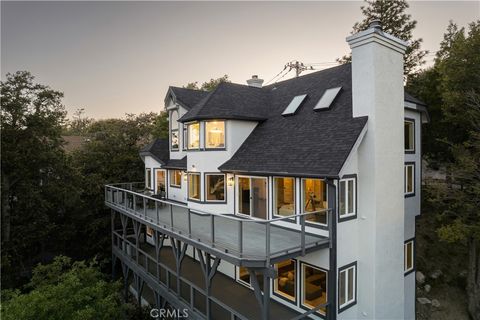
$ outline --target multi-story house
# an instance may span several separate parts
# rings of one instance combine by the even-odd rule
[[[302,318],[353,319],[415,319],[415,217],[420,214],[421,125],[429,120],[422,102],[404,92],[403,77],[403,56],[407,43],[383,32],[376,21],[369,29],[346,38],[352,50],[352,63],[342,65],[266,86],[255,76],[244,85],[224,82],[211,92],[170,87],[164,101],[169,117],[169,139],[156,139],[139,153],[145,163],[145,183],[126,183],[106,186],[106,203],[112,210],[112,237],[114,270],[121,267],[125,281],[125,290],[131,288],[141,302],[188,313],[188,319],[298,319]]]

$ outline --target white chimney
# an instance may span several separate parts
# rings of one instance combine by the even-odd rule
[[[358,243],[359,257],[358,286],[362,291],[363,300],[358,303],[358,314],[364,313],[371,319],[404,319],[404,313],[404,215],[404,146],[403,142],[404,116],[403,59],[407,43],[389,34],[383,32],[379,21],[373,21],[368,29],[348,37],[347,41],[352,51],[352,79],[353,117],[368,116],[367,131],[358,150],[358,200],[358,211],[366,220],[359,220]]]
[[[252,75],[252,78],[246,81],[249,86],[253,87],[262,88],[262,85],[264,81],[263,79],[259,79],[258,76],[259,75]]]

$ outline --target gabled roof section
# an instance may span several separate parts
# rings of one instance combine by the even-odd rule
[[[187,156],[183,157],[185,158],[179,159],[171,159],[166,163],[168,164],[163,165],[162,168],[173,169],[186,170],[187,166]]]
[[[268,90],[231,83],[220,83],[215,90],[211,92],[205,97],[189,111],[178,120],[181,122],[185,122],[197,120],[220,119],[230,119],[243,120],[262,121],[267,119],[269,111],[269,98],[270,94]]]
[[[345,64],[336,67],[324,70],[264,87],[262,90],[270,93],[270,99],[268,119],[258,125],[230,160],[219,166],[220,170],[230,172],[242,172],[270,174],[280,174],[301,176],[337,177],[352,148],[367,122],[367,117],[352,118],[351,64]],[[342,92],[332,103],[329,109],[322,112],[315,112],[313,109],[327,88],[342,87]],[[307,93],[309,97],[295,115],[287,117],[281,115],[285,108],[293,97]]]
[[[140,150],[140,156],[151,156],[161,163],[162,165],[167,163],[169,160],[169,146],[168,139],[162,139],[158,138],[145,146]]]
[[[165,101],[171,96],[175,102],[179,104],[187,110],[189,110],[205,97],[209,94],[209,92],[201,90],[188,89],[184,88],[170,86],[166,96]]]

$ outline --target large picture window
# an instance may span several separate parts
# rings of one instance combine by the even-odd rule
[[[152,180],[151,169],[149,168],[148,167],[145,171],[145,185],[146,189],[152,189]]]
[[[405,164],[405,195],[408,196],[413,196],[415,193],[415,165],[412,163],[407,163],[409,164]]]
[[[409,152],[410,153],[415,152],[415,124],[414,120],[404,120],[404,136],[405,152]]]
[[[289,216],[295,213],[295,178],[274,177],[273,181],[274,185],[273,191],[274,193],[274,214],[280,216]]]
[[[309,265],[302,263],[302,300],[301,298],[302,305],[308,308],[314,308],[318,306],[326,303],[327,299],[327,272],[319,268]],[[325,307],[319,309],[318,313],[325,314]]]
[[[205,147],[206,149],[210,149],[225,148],[225,121],[206,121],[205,124],[205,134],[206,132]]]
[[[274,266],[279,276],[274,280],[274,292],[279,295],[288,299],[288,300],[295,301],[296,295],[296,281],[297,277],[296,266],[296,261],[291,259],[284,261],[279,263]]]
[[[405,273],[408,273],[414,269],[414,240],[410,240],[404,243],[404,269]]]
[[[181,183],[182,171],[180,170],[170,170],[170,186],[179,188],[181,187]]]
[[[199,149],[200,147],[200,123],[198,122],[194,122],[196,123],[191,123],[187,125],[187,135],[188,141],[187,148],[190,149]]]
[[[201,188],[201,184],[200,182],[201,178],[200,173],[188,173],[188,195],[189,199],[200,200]]]
[[[205,179],[206,201],[217,202],[221,202],[225,201],[225,174],[206,174]]]
[[[356,212],[356,179],[352,177],[353,178],[348,178],[340,180],[339,193],[339,212],[340,218],[344,218],[348,217],[355,216]]]
[[[356,301],[356,263],[354,263],[339,269],[339,285],[338,292],[339,310],[344,309],[348,306],[353,305]]]
[[[325,225],[327,224],[327,212],[317,212],[328,208],[327,197],[326,184],[324,180],[318,179],[303,179],[302,193],[303,207],[303,212],[311,212],[315,214],[306,215],[306,220],[309,222]]]

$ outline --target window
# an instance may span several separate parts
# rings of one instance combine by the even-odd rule
[[[315,110],[329,109],[331,104],[334,100],[340,91],[342,87],[337,87],[335,88],[331,88],[326,90],[318,102],[314,109]]]
[[[404,123],[404,137],[405,151],[408,152],[415,152],[415,122],[412,118],[412,120],[405,120]]]
[[[238,213],[261,219],[268,219],[268,214],[267,205],[268,196],[267,179],[258,177],[238,177],[237,189],[238,199]]]
[[[315,214],[306,215],[306,220],[309,222],[326,225],[327,223],[327,212],[317,212],[328,208],[327,197],[326,184],[324,180],[316,179],[303,179],[303,197],[303,212],[311,212]]]
[[[410,240],[404,243],[404,269],[405,273],[408,273],[414,269],[414,240]]]
[[[170,170],[170,186],[173,187],[181,187],[181,180],[182,174],[181,170]]]
[[[308,308],[314,308],[318,306],[327,302],[327,272],[319,268],[309,265],[302,263],[302,300],[301,298],[302,305]],[[320,314],[325,314],[325,307],[319,309]]]
[[[296,295],[296,261],[291,259],[275,264],[275,268],[279,276],[274,280],[274,292],[283,297],[287,298],[288,300],[295,301]]]
[[[148,167],[145,171],[145,185],[146,189],[152,189],[152,184],[151,169],[149,168]]]
[[[200,147],[200,123],[198,122],[194,122],[196,123],[191,123],[187,125],[187,137],[188,141],[187,148],[190,149],[199,149]]]
[[[295,214],[295,179],[293,178],[274,177],[273,181],[274,185],[274,190],[273,188],[274,196],[274,214],[280,216],[289,216]]]
[[[292,99],[290,103],[287,107],[282,114],[283,116],[290,115],[294,115],[299,107],[307,96],[307,94],[303,94],[303,95],[296,96]]]
[[[200,173],[188,173],[188,195],[189,199],[191,199],[200,200],[200,196],[201,188],[200,179],[201,181]]]
[[[156,193],[162,195],[163,197],[165,196],[166,188],[166,183],[165,181],[166,177],[165,170],[156,169]]]
[[[206,201],[221,202],[225,201],[225,174],[205,174],[205,179]]]
[[[253,287],[251,281],[249,272],[247,268],[245,267],[238,267],[237,270],[237,281],[251,288]],[[261,290],[263,291],[263,275],[261,274],[257,274],[257,281]]]
[[[206,133],[205,146],[208,150],[209,149],[225,148],[225,121],[206,121],[205,124]]]
[[[182,138],[183,142],[183,150],[187,150],[187,125],[184,124],[182,125],[183,129],[183,134]]]
[[[146,226],[146,235],[150,237],[153,237],[153,234],[154,232],[152,228],[148,226]]]
[[[178,120],[178,112],[173,110],[170,116],[170,127],[171,135],[170,134],[171,141],[171,150],[178,150],[179,148],[179,132],[178,127],[179,129]]]
[[[348,217],[355,216],[356,212],[356,179],[352,177],[353,178],[348,178],[340,180],[339,193],[339,212],[340,218],[344,217]]]
[[[405,164],[405,195],[408,196],[413,196],[415,193],[415,183],[414,178],[415,180],[415,166],[412,162],[411,164]]]
[[[356,263],[354,263],[339,269],[338,296],[339,310],[345,309],[346,306],[353,305],[356,301]]]

